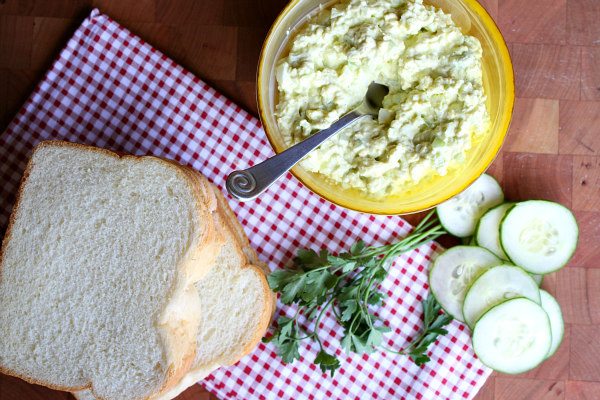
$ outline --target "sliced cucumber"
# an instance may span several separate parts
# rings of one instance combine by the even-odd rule
[[[519,297],[527,298],[539,304],[540,304],[540,291],[537,285],[531,276],[520,267],[508,265],[500,265],[491,268],[482,273],[471,285],[466,294],[463,305],[463,316],[466,323],[472,328],[476,321],[490,308],[508,299]]]
[[[548,315],[552,334],[552,343],[546,358],[551,357],[556,351],[562,342],[564,334],[564,322],[560,306],[554,297],[544,290],[540,290],[541,300],[541,305]]]
[[[504,203],[487,210],[480,219],[476,229],[475,237],[478,245],[491,251],[496,255],[504,260],[508,260],[508,258],[501,247],[499,235],[500,225],[501,221],[505,214],[515,203]]]
[[[500,241],[505,252],[512,262],[535,274],[546,274],[559,269],[565,265],[574,253],[578,239],[578,228],[576,220],[570,210],[559,204],[547,201],[533,200],[519,203],[509,210],[501,223],[500,232]]]
[[[552,336],[549,318],[544,309],[533,301],[523,298],[514,298],[495,306],[485,313],[477,322],[474,327],[472,340],[475,353],[484,364],[495,370],[510,374],[522,373],[535,367],[545,360],[552,342]]]
[[[458,320],[463,321],[462,310],[463,301],[467,289],[471,284],[482,272],[491,267],[500,264],[501,260],[492,253],[483,248],[474,246],[456,246],[446,251],[437,257],[433,263],[429,278],[429,284],[433,294],[444,310]]]
[[[538,288],[542,284],[544,276],[539,274],[531,274],[530,272],[530,275],[534,280],[538,286]]]
[[[496,180],[487,174],[483,174],[461,193],[449,200],[437,206],[437,213],[441,223],[447,231],[453,235],[460,237],[466,237],[473,234],[477,223],[482,214],[489,209],[503,202],[504,196],[502,190]]]

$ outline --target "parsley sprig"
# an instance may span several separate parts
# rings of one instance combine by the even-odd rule
[[[318,344],[319,350],[314,361],[324,373],[328,371],[332,374],[341,366],[338,358],[333,354],[327,353],[319,336],[321,321],[327,310],[331,311],[343,329],[342,348],[347,352],[370,353],[379,349],[408,356],[418,365],[428,362],[427,348],[438,336],[448,333],[443,327],[453,319],[448,315],[440,313],[441,307],[430,294],[423,302],[423,332],[403,350],[388,349],[383,345],[384,335],[391,330],[376,314],[373,309],[382,305],[387,295],[378,289],[388,274],[388,269],[394,259],[401,254],[412,250],[442,235],[445,231],[433,217],[431,211],[408,236],[395,243],[381,246],[367,246],[362,240],[355,243],[348,252],[336,255],[322,249],[318,252],[308,249],[299,250],[292,267],[274,271],[268,278],[270,287],[281,294],[280,300],[285,305],[297,305],[293,317],[283,316],[279,317],[276,328],[272,335],[264,340],[275,344],[284,362],[289,363],[300,358],[299,343],[305,340],[312,340]]]

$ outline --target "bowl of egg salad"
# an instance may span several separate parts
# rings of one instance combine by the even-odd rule
[[[323,129],[360,104],[370,82],[386,84],[390,89],[377,118],[365,117],[341,131],[312,152],[293,168],[292,172],[304,185],[327,200],[350,209],[374,214],[403,214],[421,211],[433,207],[459,193],[484,172],[497,155],[509,127],[514,100],[514,83],[512,66],[507,47],[493,20],[476,0],[340,0],[329,2],[314,0],[292,0],[275,21],[264,43],[258,67],[258,101],[260,117],[269,140],[277,153]]]

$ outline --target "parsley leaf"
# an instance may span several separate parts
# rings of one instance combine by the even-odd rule
[[[299,349],[299,341],[295,340],[286,340],[282,342],[278,342],[278,354],[282,359],[286,363],[290,363],[295,360],[300,358]]]
[[[328,370],[332,377],[337,369],[340,367],[340,362],[336,356],[327,353],[323,350],[320,350],[315,358],[314,363],[318,365],[325,374]]]
[[[353,244],[347,253],[332,254],[326,250],[299,249],[294,260],[294,267],[275,271],[269,275],[268,282],[272,290],[281,294],[282,303],[296,306],[296,314],[292,317],[280,317],[271,336],[262,341],[275,343],[279,356],[288,364],[300,358],[299,345],[302,340],[312,340],[320,346],[314,362],[325,373],[333,374],[341,365],[338,358],[325,350],[319,336],[320,321],[327,310],[332,312],[344,332],[340,345],[345,352],[370,353],[381,349],[408,356],[418,365],[429,361],[428,348],[439,336],[448,333],[444,328],[453,319],[446,314],[440,313],[441,307],[432,295],[423,301],[423,331],[405,350],[395,351],[384,347],[384,336],[391,329],[375,315],[372,309],[382,305],[386,296],[378,288],[387,276],[389,266],[396,257],[436,238],[445,233],[444,229],[432,219],[433,211],[409,235],[395,243],[377,247],[368,246],[360,240]],[[307,324],[300,326],[300,316]]]

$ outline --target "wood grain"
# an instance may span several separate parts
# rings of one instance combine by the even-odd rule
[[[536,379],[526,379],[503,377],[498,376],[495,380],[495,399],[514,400],[563,400],[565,395],[565,385],[564,381],[560,381]]]
[[[556,155],[504,152],[503,175],[505,195],[507,199],[517,201],[531,199],[544,199],[558,202],[571,208],[572,178],[572,155]]]
[[[565,42],[566,26],[566,10],[567,0],[540,0],[532,1],[512,0],[500,1],[499,8],[499,16],[498,20],[499,26],[504,35],[505,39],[510,42],[531,43],[549,43],[553,44]]]
[[[31,64],[31,51],[33,39],[34,18],[25,16],[0,15],[0,55],[0,68],[17,69],[28,69]]]
[[[573,158],[573,178],[572,187],[577,189],[573,191],[572,202],[572,206],[574,210],[581,211],[600,211],[600,157],[575,155]]]
[[[132,7],[132,4],[126,1],[102,0],[92,0],[92,6],[100,9],[104,12],[110,15],[118,15],[120,21],[127,21],[132,20],[146,22],[151,22],[155,21],[156,15],[156,0],[136,0],[135,7]]]
[[[0,14],[8,15],[29,16],[57,17],[60,18],[79,18],[83,17],[81,11],[90,7],[92,2],[91,0],[4,0],[0,4]],[[128,7],[133,8],[132,3]]]
[[[169,25],[223,25],[225,12],[224,1],[217,0],[213,1],[181,0],[156,0],[156,22]],[[232,11],[231,7],[228,12]]]
[[[541,198],[555,200],[574,208],[580,227],[580,245],[568,268],[546,277],[543,286],[559,298],[567,324],[565,338],[556,355],[533,371],[515,376],[493,374],[475,399],[483,400],[532,399],[600,399],[600,192],[600,30],[600,0],[479,0],[495,19],[508,42],[514,64],[517,96],[512,124],[503,150],[488,171],[501,182],[509,199]],[[4,129],[82,19],[96,6],[251,112],[256,114],[255,78],[258,55],[267,30],[288,0],[0,0],[0,130]],[[0,400],[43,399],[68,399],[69,395],[26,383],[18,379],[0,375]],[[215,399],[197,384],[181,395],[179,399]],[[422,214],[407,218],[412,222],[418,221]]]
[[[566,154],[589,155],[600,155],[600,135],[598,135],[598,129],[600,122],[600,102],[592,101],[567,101],[561,100],[559,114],[559,153]]]
[[[44,71],[48,69],[54,59],[57,55],[57,49],[69,39],[73,32],[78,26],[73,20],[65,18],[43,17],[34,17],[32,45],[31,52],[31,62],[30,69],[36,71]]]
[[[478,2],[486,9],[486,10],[491,17],[496,21],[498,21],[498,0],[482,0]]]
[[[555,99],[531,98],[517,98],[514,107],[514,114],[509,133],[506,139],[504,150],[511,152],[522,152],[556,154],[558,153],[559,139],[559,100]]]
[[[561,306],[565,323],[570,324],[591,324],[598,316],[599,310],[595,310],[590,307],[589,297],[600,282],[588,282],[587,278],[587,270],[583,268],[569,267],[556,272],[557,278],[555,295]]]
[[[254,81],[256,78],[256,71],[259,59],[260,52],[264,38],[266,35],[268,30],[263,27],[240,27],[238,30],[238,41],[236,71],[236,81]]]
[[[4,375],[0,375],[0,399],[5,400],[51,400],[72,400],[73,398],[69,393],[56,391],[40,386],[26,383],[20,379]]]
[[[17,111],[35,85],[35,73],[29,70],[9,69],[4,69],[0,68],[0,126],[5,127],[12,117]]]
[[[570,372],[569,376],[571,380],[586,381],[600,381],[600,342],[598,339],[598,332],[600,329],[600,325],[577,325],[571,326],[571,353]]]
[[[600,25],[598,22],[600,19],[600,3],[595,0],[568,0],[567,5],[567,31],[568,43],[580,45],[596,45],[600,44]]]
[[[578,222],[580,230],[579,241],[578,247],[574,256],[569,265],[596,269],[600,268],[600,247],[599,243],[600,233],[600,212],[585,212],[575,211],[575,216]],[[600,291],[600,283],[598,287]]]
[[[480,390],[477,395],[477,400],[495,400],[495,382],[496,374],[492,374],[485,383],[483,387]]]
[[[199,75],[211,80],[225,80],[236,81],[237,43],[237,27],[192,25],[171,26],[170,35],[170,50],[177,61],[197,71]],[[183,45],[186,43],[194,43],[194,46]]]
[[[586,270],[586,276],[587,280],[586,284],[587,292],[587,306],[590,315],[591,323],[600,325],[600,269],[596,268],[590,268]]]
[[[593,400],[597,399],[600,393],[600,383],[596,382],[566,381],[566,393],[565,400]]]
[[[600,100],[600,70],[598,67],[598,63],[600,63],[600,48],[596,47],[582,47],[582,60],[581,93],[581,100]]]
[[[549,44],[535,44],[511,43],[510,48],[515,73],[516,91],[518,97],[523,97],[565,99],[579,99],[580,93],[580,68],[581,48],[576,46],[568,46]]]

